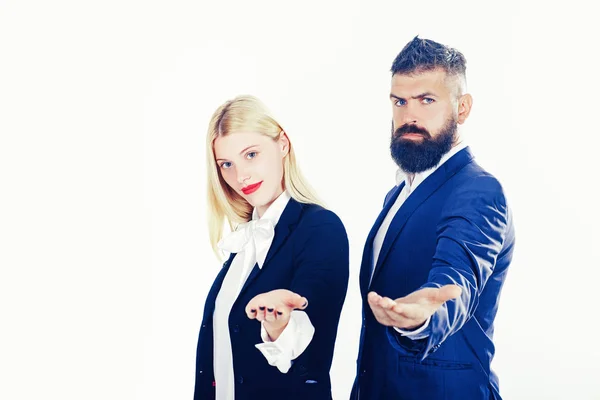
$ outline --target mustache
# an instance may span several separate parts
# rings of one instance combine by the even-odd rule
[[[394,138],[398,138],[405,134],[413,133],[422,135],[426,138],[431,138],[431,136],[429,132],[425,129],[412,124],[408,125],[404,125],[397,129],[394,133]]]

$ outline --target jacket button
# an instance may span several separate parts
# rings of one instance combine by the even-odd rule
[[[203,374],[203,372],[204,371],[200,370],[199,369],[198,374],[202,375],[200,374]]]
[[[201,328],[203,329],[206,328],[206,324],[202,324]]]
[[[362,370],[360,375],[363,376],[366,374],[367,370],[365,369]]]
[[[242,376],[239,376],[237,380],[237,381],[239,384],[243,384],[244,380]]]

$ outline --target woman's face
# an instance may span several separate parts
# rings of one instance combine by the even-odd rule
[[[257,208],[258,215],[262,216],[271,203],[283,192],[283,160],[289,150],[289,140],[285,134],[281,134],[278,140],[274,140],[267,136],[253,132],[238,132],[219,137],[214,142],[214,150],[217,166],[223,178],[228,185],[253,206]]]

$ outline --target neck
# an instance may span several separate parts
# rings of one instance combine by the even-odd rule
[[[273,203],[283,192],[283,188],[279,189],[276,194],[271,200],[271,201],[266,204],[259,206],[256,207],[258,217],[261,218]]]
[[[456,136],[452,145],[452,149],[453,148],[461,144],[462,144],[463,141],[461,136],[460,135],[458,131],[456,135]]]

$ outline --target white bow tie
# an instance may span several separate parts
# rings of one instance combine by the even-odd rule
[[[256,257],[256,261],[261,269],[274,236],[274,226],[271,220],[263,219],[250,221],[239,225],[237,229],[226,236],[217,244],[219,248],[230,253],[238,253],[243,250],[248,250],[253,251]]]

